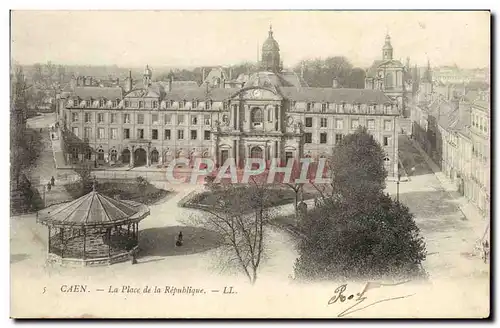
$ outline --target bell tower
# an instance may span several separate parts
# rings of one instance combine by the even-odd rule
[[[391,44],[391,39],[388,33],[385,38],[385,43],[382,50],[383,50],[383,60],[392,60],[393,58],[393,48]]]
[[[279,51],[280,51],[278,42],[274,39],[273,34],[272,25],[270,25],[268,35],[268,37],[263,44],[262,48],[261,61],[261,69],[272,72],[277,73],[281,72],[282,66],[281,68],[280,55]]]

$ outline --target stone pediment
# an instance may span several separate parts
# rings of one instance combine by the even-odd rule
[[[396,60],[388,60],[390,61],[383,62],[383,63],[379,65],[379,68],[402,68],[404,67],[400,61]]]
[[[254,87],[256,88],[246,88],[242,90],[233,96],[232,98],[235,99],[241,98],[251,100],[275,100],[279,101],[283,100],[282,96],[277,93],[277,91],[274,91],[270,89],[258,87]]]
[[[158,98],[159,96],[160,95],[153,90],[149,89],[135,89],[137,90],[133,90],[126,95],[125,94],[125,98]]]

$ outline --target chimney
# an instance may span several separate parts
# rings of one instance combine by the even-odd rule
[[[129,72],[129,76],[127,81],[126,90],[128,92],[130,92],[132,89],[132,74],[130,69]]]
[[[168,88],[168,92],[171,92],[172,90],[173,74],[170,74],[169,77]]]
[[[229,80],[232,81],[232,67],[230,67],[229,70]]]
[[[333,78],[332,88],[333,88],[335,89],[339,87],[338,81],[336,77]]]

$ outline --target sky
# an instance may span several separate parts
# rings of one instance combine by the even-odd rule
[[[117,65],[122,67],[163,66],[187,67],[209,65],[229,65],[247,61],[256,61],[260,48],[267,37],[270,23],[280,47],[280,53],[286,67],[293,66],[303,59],[341,55],[347,57],[353,65],[367,68],[375,59],[380,59],[386,33],[391,36],[395,59],[400,59],[404,64],[410,56],[410,65],[426,66],[428,58],[432,66],[455,65],[465,68],[486,67],[490,61],[490,12],[436,12],[416,11],[412,12],[326,11],[13,11],[11,18],[11,54],[13,59],[23,65],[51,61],[56,64],[81,65]]]

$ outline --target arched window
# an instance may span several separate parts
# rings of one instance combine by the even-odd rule
[[[116,161],[117,159],[117,151],[116,149],[112,149],[111,152],[111,159],[112,161]]]
[[[73,147],[71,152],[72,158],[77,159],[78,157],[78,149],[75,147]]]
[[[87,148],[85,154],[85,159],[90,160],[91,160],[92,150],[89,148]]]
[[[251,112],[251,122],[253,126],[261,126],[261,125],[263,121],[263,116],[262,109],[257,107],[255,108],[253,108]]]
[[[104,151],[102,148],[98,150],[98,160],[100,160],[100,161],[104,160]]]
[[[262,151],[261,147],[256,146],[251,149],[251,158],[262,158]]]
[[[152,149],[151,156],[151,163],[153,164],[157,164],[159,161],[159,154],[157,150],[155,148],[153,151]]]
[[[393,73],[389,72],[388,71],[385,75],[385,87],[388,88],[392,88],[394,84],[394,77]]]

